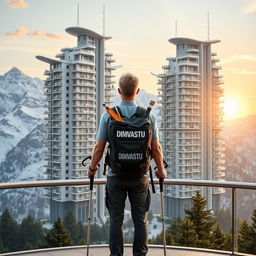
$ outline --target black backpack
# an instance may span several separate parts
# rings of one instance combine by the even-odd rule
[[[122,116],[120,108],[118,106],[111,109],[116,112],[116,108],[125,122],[120,122],[110,118],[108,122],[108,141],[109,145],[105,160],[105,165],[109,165],[112,170],[117,176],[125,178],[135,178],[144,176],[147,172],[149,170],[151,158],[151,148],[152,134],[151,123],[145,109],[138,106],[136,111],[134,115],[130,118]]]

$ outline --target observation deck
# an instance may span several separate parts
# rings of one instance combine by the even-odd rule
[[[201,256],[234,255],[251,255],[249,254],[241,253],[237,251],[237,225],[236,221],[237,217],[237,192],[239,189],[256,190],[256,183],[235,182],[229,181],[194,180],[176,179],[166,179],[163,184],[170,185],[180,185],[195,186],[228,188],[232,190],[232,215],[231,220],[232,252],[215,250],[200,248],[185,247],[175,246],[166,246],[166,256]],[[41,187],[64,186],[69,186],[90,185],[90,179],[71,179],[69,180],[55,180],[33,181],[28,181],[9,183],[0,183],[0,189],[14,189],[18,188]],[[0,254],[0,256],[15,255],[42,256],[65,256],[70,255],[75,256],[86,255],[86,245],[81,246],[76,246],[52,248],[32,250],[13,252]],[[105,256],[109,255],[108,244],[94,245],[96,244],[90,246],[90,256]],[[162,245],[149,245],[148,256],[160,256],[164,255],[164,250]],[[125,248],[124,256],[132,256],[132,245],[126,243]],[[96,179],[93,185],[99,185],[106,184],[106,179]],[[157,185],[160,180],[154,180]]]
[[[22,255],[35,256],[86,256],[86,246],[71,246],[69,247],[49,248],[45,249],[26,251],[15,252],[13,253],[0,254],[0,256],[5,256],[10,255],[14,256],[17,255],[24,256]],[[221,256],[230,255],[231,252],[206,249],[186,247],[170,246],[166,246],[166,255],[169,256]],[[102,245],[94,245],[90,246],[90,250],[89,255],[92,256],[105,256],[109,255],[108,245],[104,244]],[[149,245],[149,250],[147,256],[163,256],[164,252],[161,245]],[[127,243],[124,247],[124,256],[132,256],[132,245]],[[235,255],[239,256],[246,255],[250,255],[248,254],[238,253]]]

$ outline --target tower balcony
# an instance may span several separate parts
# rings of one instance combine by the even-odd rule
[[[96,74],[95,70],[93,69],[84,68],[80,67],[77,67],[72,71],[73,73],[78,72],[83,73]],[[81,73],[80,75],[82,76]]]
[[[222,69],[222,66],[214,66],[216,65],[212,66],[212,69],[218,69],[218,70]]]
[[[81,74],[74,73],[72,79],[78,79],[82,80],[95,81],[95,78],[92,76],[88,76]],[[92,72],[86,72],[89,73],[94,73]],[[78,85],[76,83],[73,84]]]
[[[179,77],[178,81],[181,82],[200,82],[201,80],[197,77],[192,77],[186,76],[188,77]]]
[[[178,62],[178,65],[181,66],[189,66],[198,67],[199,65],[199,63],[195,61],[182,60]]]
[[[45,70],[44,75],[51,75],[52,71],[50,70]]]
[[[109,79],[105,79],[105,83],[108,84],[113,84],[117,81]]]
[[[91,56],[95,56],[95,52],[92,50],[86,50],[82,48],[76,48],[78,49],[74,49],[74,51],[75,55],[79,54]]]

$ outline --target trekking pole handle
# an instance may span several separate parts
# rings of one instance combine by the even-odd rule
[[[85,166],[86,166],[86,161],[89,159],[91,159],[91,156],[87,156],[82,162],[82,165]]]
[[[168,166],[168,165],[164,159],[163,160],[164,168],[167,168]]]
[[[163,178],[159,178],[160,192],[163,192]]]
[[[90,177],[90,191],[94,190],[93,189],[94,177],[94,175]]]

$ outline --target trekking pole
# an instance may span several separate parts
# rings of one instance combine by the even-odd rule
[[[163,179],[161,178],[159,179],[160,189],[160,201],[161,207],[162,223],[162,228],[163,240],[164,252],[164,256],[166,256],[166,238],[165,225],[164,208],[163,191]]]
[[[88,215],[88,219],[87,236],[87,256],[89,256],[89,252],[90,236],[90,229],[91,225],[92,209],[92,203],[93,189],[94,175],[90,177],[90,193],[89,204]]]
[[[85,255],[89,256],[89,252],[90,238],[91,219],[92,217],[92,205],[93,189],[94,175],[90,177],[90,196],[89,200],[88,215],[88,219],[87,236],[87,254]],[[82,162],[82,165],[85,166],[86,166],[86,161],[89,159],[91,159],[91,156],[86,157]]]

